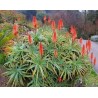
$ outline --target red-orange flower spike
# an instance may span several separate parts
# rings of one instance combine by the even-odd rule
[[[57,40],[57,36],[56,31],[54,31],[52,36],[52,40],[55,44]]]
[[[51,20],[49,16],[48,18],[48,22],[50,25]]]
[[[91,47],[91,42],[92,41],[88,40],[88,51],[90,51],[92,46]]]
[[[58,30],[61,30],[63,26],[63,22],[61,18],[58,22]]]
[[[82,46],[81,55],[84,56],[86,54],[85,45]]]
[[[61,26],[59,22],[58,23],[58,30],[61,30]]]
[[[43,19],[44,21],[45,23],[47,18],[45,15]]]
[[[64,20],[60,19],[60,24],[62,28],[63,26],[63,21]]]
[[[42,43],[40,41],[39,46],[39,52],[41,56],[42,56],[44,52]]]
[[[18,24],[14,24],[13,27],[13,33],[16,37],[18,33]]]
[[[72,37],[72,41],[76,41],[75,40],[77,37],[76,33],[73,33]]]
[[[94,59],[94,65],[96,65],[96,56]]]
[[[81,37],[79,40],[80,45],[81,43],[82,45],[83,40]]]
[[[32,44],[32,38],[30,34],[28,34],[28,38],[29,44]]]
[[[70,28],[70,32],[72,35],[74,31],[74,27],[72,25]]]
[[[72,41],[73,41],[77,38],[77,34],[76,29],[74,26],[71,26],[71,30],[70,31],[72,35]]]
[[[37,28],[37,21],[36,16],[33,16],[33,21],[32,19],[33,24],[33,27],[36,28]]]
[[[92,61],[94,56],[92,51],[92,53],[90,55],[91,63]]]
[[[55,22],[56,21],[52,20],[51,25],[52,29],[55,30]]]
[[[54,50],[54,57],[57,58],[58,57],[58,53],[57,50]]]

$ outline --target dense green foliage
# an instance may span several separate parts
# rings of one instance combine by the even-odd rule
[[[83,78],[92,68],[92,67],[87,56],[85,55],[83,58],[81,55],[81,49],[78,42],[77,41],[73,43],[72,42],[70,34],[68,35],[70,36],[66,36],[65,33],[60,33],[58,30],[58,39],[56,44],[55,46],[51,39],[52,37],[52,31],[50,27],[46,27],[46,26],[43,28],[39,28],[38,32],[30,34],[32,35],[33,43],[32,45],[29,45],[26,35],[25,36],[21,36],[18,38],[22,40],[20,41],[18,41],[13,47],[11,54],[9,54],[7,63],[5,63],[7,70],[5,74],[9,76],[9,83],[13,86],[53,86],[73,86],[73,79],[77,78]],[[39,42],[42,42],[44,49],[44,54],[42,57],[40,56],[38,46],[39,48]],[[57,49],[58,53],[58,57],[56,59],[54,56],[54,49]],[[58,80],[61,76],[62,82],[59,82]]]

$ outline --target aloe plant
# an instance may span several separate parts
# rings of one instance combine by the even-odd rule
[[[20,41],[13,46],[13,50],[12,51],[9,55],[7,59],[7,62],[4,64],[7,69],[6,73],[5,73],[8,77],[9,75],[9,83],[11,83],[13,87],[14,86],[20,86],[18,85],[27,86],[72,86],[71,81],[76,78],[79,77],[83,78],[92,68],[91,64],[90,64],[87,56],[86,54],[83,58],[81,55],[81,48],[77,40],[73,43],[70,34],[68,35],[70,36],[65,36],[65,33],[62,33],[58,32],[58,39],[55,45],[54,43],[53,43],[51,38],[52,36],[52,31],[49,26],[44,28],[39,28],[38,32],[34,33],[31,34],[33,41],[33,43],[32,44],[28,44],[28,40],[26,36],[24,39],[24,36],[20,36]],[[39,42],[42,42],[44,50],[44,53],[41,57],[40,55],[38,47],[39,47]],[[57,58],[55,58],[54,53],[55,47],[57,50],[58,54]]]
[[[3,64],[5,60],[6,55],[2,53],[0,53],[0,64]]]

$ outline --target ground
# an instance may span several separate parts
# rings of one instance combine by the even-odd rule
[[[7,77],[6,77],[3,75],[1,74],[5,72],[5,69],[1,67],[0,68],[0,87],[4,87],[7,86]]]

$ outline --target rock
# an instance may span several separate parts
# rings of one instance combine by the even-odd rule
[[[93,35],[95,36],[91,36],[91,41],[98,42],[98,35]]]

